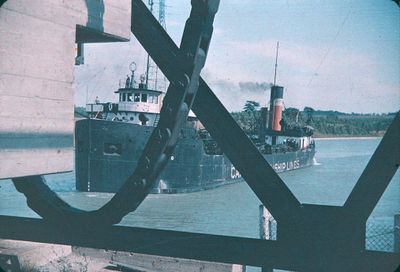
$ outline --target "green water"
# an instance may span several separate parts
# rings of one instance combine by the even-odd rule
[[[125,217],[121,224],[125,225],[206,233],[249,237],[258,238],[259,211],[258,207],[260,202],[245,182],[241,182],[212,190],[186,194],[170,195],[150,195],[135,212]],[[369,160],[373,152],[379,143],[380,139],[348,139],[346,140],[317,140],[316,166],[280,174],[282,179],[301,203],[332,205],[342,206]],[[85,209],[94,209],[105,203],[113,195],[102,193],[88,193],[74,192],[74,177],[72,172],[66,174],[47,176],[48,184],[70,203]],[[397,172],[372,214],[371,220],[377,220],[387,225],[392,225],[394,214],[400,213],[400,176]],[[9,180],[0,181],[0,214],[38,217],[26,206],[24,197],[15,190]]]

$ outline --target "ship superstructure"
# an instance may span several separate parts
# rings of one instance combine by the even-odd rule
[[[90,118],[76,122],[76,190],[85,191],[117,192],[136,166],[143,149],[151,133],[157,124],[162,103],[163,93],[156,90],[148,89],[145,83],[145,76],[141,77],[140,83],[136,84],[134,72],[136,65],[130,64],[131,76],[127,76],[123,85],[115,92],[119,99],[118,103],[103,103],[97,102],[85,106]],[[209,189],[236,182],[241,181],[241,175],[223,153],[217,144],[195,116],[189,115],[185,126],[181,131],[174,153],[165,169],[160,175],[153,189],[153,193],[183,193]],[[276,172],[293,170],[312,165],[315,152],[315,146],[310,127],[288,127],[282,118],[283,104],[283,87],[274,84],[271,88],[270,109],[261,108],[261,121],[259,134],[254,139],[254,143]]]
[[[128,74],[125,81],[120,81],[120,88],[114,93],[118,94],[118,103],[100,103],[97,97],[95,103],[86,105],[86,110],[91,118],[100,119],[111,121],[129,122],[129,123],[141,125],[156,126],[159,119],[159,115],[162,104],[163,92],[158,90],[148,89],[146,82],[146,76],[142,75],[140,78],[140,82],[138,85],[135,78],[136,65],[133,61],[130,65],[131,75]]]

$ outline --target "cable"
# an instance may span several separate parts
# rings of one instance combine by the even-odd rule
[[[328,49],[325,53],[323,57],[320,62],[315,71],[311,77],[306,87],[309,87],[311,84],[315,76],[316,75],[317,75],[319,70],[325,61],[327,57],[337,40],[337,39],[341,32],[344,26],[348,19],[350,14],[352,11],[352,9],[350,9],[347,14],[337,32],[336,33],[332,43],[330,43],[330,45]]]

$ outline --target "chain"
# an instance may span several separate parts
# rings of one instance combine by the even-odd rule
[[[219,0],[194,0],[192,4],[190,16],[186,22],[179,54],[176,59],[175,65],[176,69],[171,71],[170,84],[167,91],[160,114],[160,120],[150,137],[139,159],[136,169],[110,201],[97,210],[91,211],[80,210],[71,206],[63,200],[47,186],[42,176],[34,176],[17,178],[13,179],[15,187],[26,196],[28,206],[46,220],[56,224],[62,224],[77,225],[81,227],[102,226],[106,227],[120,222],[126,214],[135,210],[148,195],[161,171],[165,168],[176,145],[180,131],[185,122],[198,90],[200,73],[204,66],[213,29],[212,25],[219,5]],[[132,0],[132,9],[136,12],[145,12],[147,17],[152,15],[140,0]],[[156,46],[157,37],[152,37]],[[146,33],[146,28],[142,28],[142,34]],[[159,25],[146,27],[160,27]]]

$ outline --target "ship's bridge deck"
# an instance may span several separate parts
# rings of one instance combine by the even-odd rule
[[[119,98],[118,109],[119,111],[138,112],[159,113],[162,104],[161,99],[162,92],[160,91],[142,88],[121,88],[114,93],[119,93]]]

